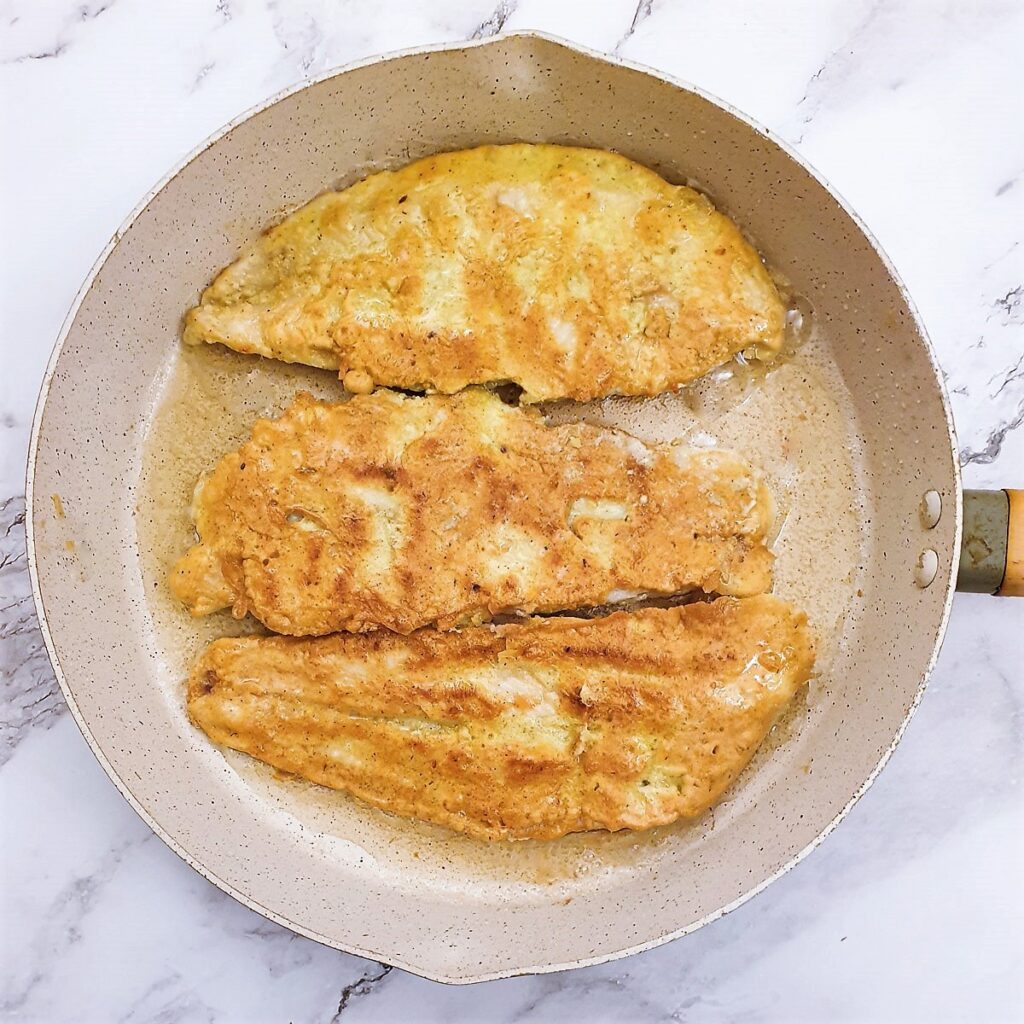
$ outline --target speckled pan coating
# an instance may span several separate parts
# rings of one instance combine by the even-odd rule
[[[699,927],[757,892],[817,844],[874,778],[916,707],[946,623],[959,544],[960,494],[951,423],[939,377],[924,332],[896,275],[857,220],[811,171],[758,127],[691,88],[536,35],[522,33],[479,44],[427,50],[362,64],[282,96],[209,141],[151,195],[107,247],[68,317],[43,385],[29,461],[30,549],[36,600],[50,656],[72,711],[101,763],[136,809],[183,858],[246,905],[323,942],[442,980],[461,982],[589,964],[645,948]],[[148,619],[133,521],[142,442],[181,317],[215,270],[233,258],[237,245],[288,208],[329,186],[349,184],[369,166],[394,166],[431,152],[515,139],[580,144],[620,150],[672,179],[693,178],[758,241],[768,260],[811,300],[832,341],[866,436],[870,571],[838,661],[828,706],[802,738],[815,771],[801,772],[794,757],[727,826],[701,830],[597,884],[535,885],[498,879],[488,888],[445,876],[404,878],[348,837],[310,834],[280,807],[260,802],[165,697],[166,676]],[[938,576],[927,590],[915,586],[915,565],[924,546],[938,552]],[[945,511],[929,531],[918,517],[921,495],[937,489]],[[60,494],[66,519],[56,515],[53,494]]]

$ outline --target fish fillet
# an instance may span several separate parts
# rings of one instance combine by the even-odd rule
[[[172,570],[172,591],[198,616],[231,606],[237,618],[250,612],[273,631],[295,636],[383,628],[405,633],[435,622],[443,628],[487,620],[498,614],[583,608],[630,599],[642,592],[664,595],[696,590],[744,596],[770,589],[772,557],[764,542],[773,516],[768,489],[747,463],[733,453],[646,445],[625,433],[583,424],[547,426],[535,410],[507,406],[487,390],[471,389],[454,396],[408,397],[385,390],[332,405],[301,395],[279,419],[257,421],[250,441],[224,459],[197,487],[192,509],[200,542]]]
[[[809,678],[814,652],[804,616],[774,596],[763,596],[612,615],[592,620],[558,618],[448,633],[424,630],[405,637],[384,633],[313,638],[247,637],[216,640],[202,655],[188,681],[188,710],[193,721],[217,744],[245,752],[283,771],[354,795],[376,807],[485,839],[548,839],[589,829],[642,829],[700,815],[733,783],[785,706]]]
[[[652,171],[620,155],[594,149],[518,144],[439,154],[316,198],[259,238],[237,261],[223,270],[186,317],[184,341],[220,343],[239,351],[356,374],[349,381],[452,394],[468,385],[507,380],[523,386],[527,402],[566,397],[582,401],[611,394],[651,395],[675,388],[747,349],[769,359],[782,345],[785,308],[756,251],[733,224],[692,188],[671,185]]]

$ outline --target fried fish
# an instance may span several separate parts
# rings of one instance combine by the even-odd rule
[[[763,596],[625,613],[592,620],[557,618],[446,633],[424,630],[405,637],[384,633],[313,638],[248,637],[216,640],[202,655],[188,681],[188,710],[193,721],[216,743],[244,752],[281,770],[356,796],[378,808],[485,839],[548,839],[588,829],[643,829],[702,814],[739,775],[785,706],[810,677],[814,652],[804,616],[776,597]]]
[[[221,343],[235,350],[339,371],[353,390],[369,390],[374,385],[452,393],[473,384],[512,380],[523,388],[526,403],[565,397],[583,401],[611,394],[654,395],[691,381],[745,349],[769,359],[783,344],[784,306],[757,253],[732,222],[696,190],[668,183],[651,170],[611,152],[549,145],[486,146],[422,159],[394,172],[377,173],[341,191],[322,194],[267,232],[217,277],[185,319],[186,343]]]
[[[767,487],[744,460],[729,452],[647,445],[622,432],[583,424],[548,426],[535,410],[508,406],[489,391],[471,389],[454,396],[409,397],[384,390],[334,405],[302,395],[278,419],[257,421],[250,441],[226,457],[197,485],[192,510],[200,541],[173,567],[171,588],[196,616],[231,607],[238,618],[249,612],[271,629],[290,636],[383,628],[403,633],[431,624],[447,628],[512,613],[548,612],[614,603],[647,594],[673,595],[694,590],[743,596],[765,592],[771,585],[772,557],[766,545],[773,507]]]

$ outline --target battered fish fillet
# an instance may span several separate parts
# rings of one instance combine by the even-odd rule
[[[197,487],[192,509],[200,542],[172,570],[171,589],[198,616],[231,606],[237,618],[250,612],[276,633],[314,635],[381,627],[403,633],[435,622],[443,628],[487,620],[497,614],[582,608],[637,597],[638,593],[673,594],[695,590],[744,596],[770,589],[772,557],[764,542],[772,517],[770,494],[749,465],[733,453],[646,445],[624,433],[582,424],[547,426],[535,410],[507,406],[489,392],[473,388],[454,396],[409,397],[385,391],[331,405],[302,394],[279,419],[257,421],[250,441],[224,459]]]
[[[405,637],[384,633],[305,639],[258,637],[219,639],[206,650],[188,680],[188,710],[194,722],[216,743],[245,752],[277,768],[352,795],[391,813],[427,820],[482,839],[548,839],[587,829],[643,829],[702,814],[741,772],[784,707],[809,678],[814,654],[804,616],[779,599],[766,595],[613,615],[593,620],[558,618],[451,633],[424,630]]]
[[[583,401],[611,394],[654,395],[692,380],[746,348],[768,359],[782,346],[785,308],[757,253],[731,221],[691,188],[670,185],[652,171],[612,152],[556,146],[517,144],[441,154],[318,197],[268,232],[218,276],[186,318],[184,341],[222,343],[233,349],[349,373],[362,383],[453,393],[471,384],[510,380],[525,388],[525,402],[567,397]]]

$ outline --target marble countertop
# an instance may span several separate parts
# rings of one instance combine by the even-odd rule
[[[712,0],[388,0],[379,4],[310,0],[6,0],[0,4],[3,254],[0,266],[0,668],[4,687],[0,739],[0,838],[2,842],[0,1013],[18,1021],[132,1022],[539,1021],[1004,1021],[1024,1019],[1024,818],[1021,795],[1024,604],[958,595],[944,649],[920,710],[887,769],[838,830],[811,857],[747,905],[689,937],[630,959],[571,973],[453,989],[322,947],[263,919],[218,891],[171,853],[122,800],[81,739],[55,684],[32,611],[24,549],[24,461],[35,397],[54,339],[77,288],[104,244],[142,194],[180,157],[228,119],[283,87],[376,52],[530,26],[669,71],[730,101],[797,145],[867,220],[903,275],[931,332],[951,392],[967,486],[1024,485],[1024,6],[1017,0],[785,0],[723,4]]]

